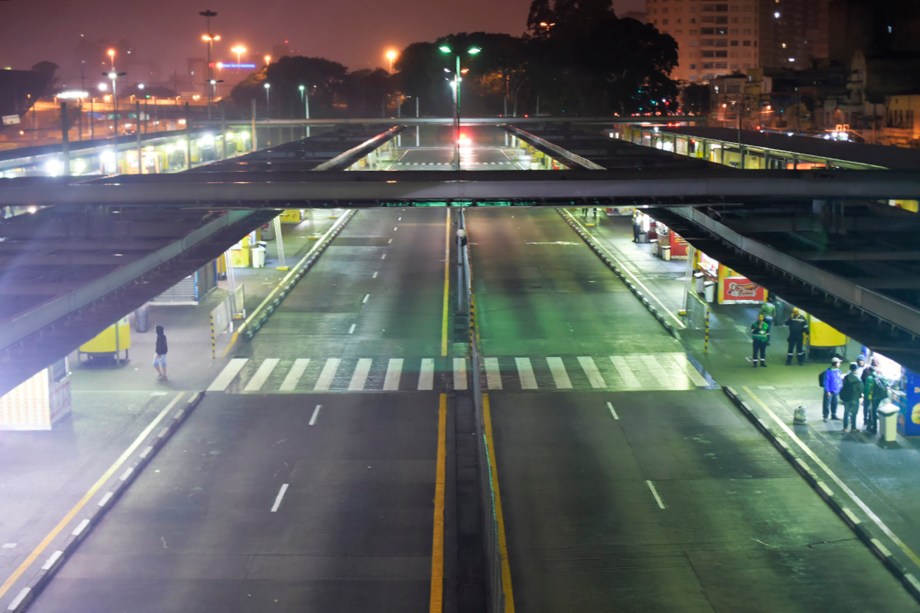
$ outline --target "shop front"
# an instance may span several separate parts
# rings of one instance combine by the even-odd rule
[[[732,269],[722,264],[699,250],[695,250],[694,275],[697,281],[697,291],[703,293],[707,302],[716,302],[720,304],[760,304],[766,299],[766,290]]]

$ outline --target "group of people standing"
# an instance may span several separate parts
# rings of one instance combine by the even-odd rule
[[[766,300],[762,305],[756,321],[751,325],[752,349],[752,367],[766,367],[766,349],[770,342],[770,336],[776,310],[775,303]],[[808,331],[808,322],[797,308],[793,309],[785,324],[788,328],[786,365],[792,365],[793,356],[797,358],[799,366],[805,363],[804,338]]]
[[[866,365],[865,357],[860,355],[855,362],[850,364],[846,375],[842,374],[840,368],[841,360],[836,357],[832,358],[830,366],[819,375],[819,383],[823,389],[822,414],[824,421],[840,419],[837,415],[838,399],[842,401],[844,406],[843,431],[857,432],[857,417],[861,399],[863,406],[863,426],[866,433],[876,434],[878,430],[878,408],[887,397],[889,384],[878,370],[878,360],[873,358],[870,365]]]

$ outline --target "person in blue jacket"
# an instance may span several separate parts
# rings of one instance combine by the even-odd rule
[[[836,413],[838,405],[838,395],[842,388],[842,377],[839,367],[841,360],[835,356],[831,361],[831,365],[822,373],[821,382],[824,391],[823,398],[822,413],[824,421],[830,420],[838,420]]]

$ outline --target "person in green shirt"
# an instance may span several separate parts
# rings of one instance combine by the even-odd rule
[[[752,363],[752,367],[757,367],[759,362],[760,367],[766,367],[766,358],[765,354],[769,339],[770,326],[765,320],[765,316],[761,313],[757,315],[757,320],[751,326],[751,334],[753,346]]]

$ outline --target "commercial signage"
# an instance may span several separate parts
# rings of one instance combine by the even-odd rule
[[[765,299],[765,289],[745,277],[725,277],[721,282],[722,290],[721,302],[763,302]]]

